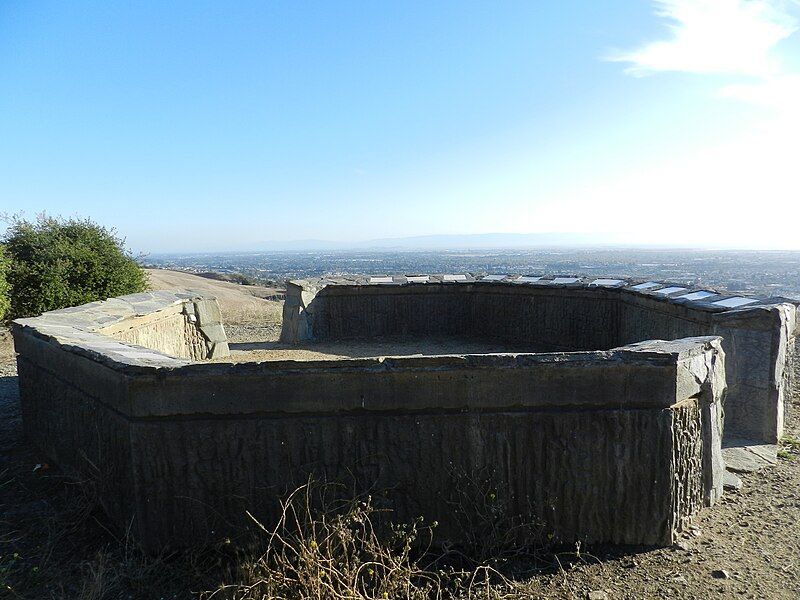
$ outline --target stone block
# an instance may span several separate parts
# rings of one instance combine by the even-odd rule
[[[218,303],[214,300],[199,300],[194,303],[195,313],[201,326],[209,325],[213,325],[221,323],[222,319]]]
[[[200,329],[205,337],[211,342],[224,342],[227,340],[223,325],[219,322],[208,324],[203,324],[202,319],[201,322]]]
[[[220,341],[212,344],[210,349],[208,358],[212,359],[216,359],[225,358],[230,356],[230,351],[229,346],[227,341]]]

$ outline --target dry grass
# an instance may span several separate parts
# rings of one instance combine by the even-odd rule
[[[278,290],[261,286],[245,286],[201,277],[188,273],[158,269],[147,269],[151,289],[160,290],[192,289],[215,297],[218,301],[226,324],[245,325],[255,325],[280,324],[282,319],[282,302],[263,299],[275,295]]]
[[[343,486],[312,481],[297,489],[282,502],[281,516],[275,526],[269,528],[252,518],[260,535],[250,552],[239,556],[228,576],[230,581],[201,596],[206,600],[259,600],[269,598],[313,598],[332,600],[399,598],[414,600],[450,598],[503,598],[515,596],[521,585],[515,582],[508,566],[513,558],[524,558],[527,565],[538,564],[542,548],[517,545],[520,539],[530,540],[531,531],[540,532],[541,528],[506,516],[502,503],[491,497],[491,482],[485,478],[466,478],[470,486],[457,493],[458,498],[470,498],[469,504],[457,505],[456,517],[469,517],[461,526],[471,534],[464,545],[442,546],[435,543],[436,522],[427,523],[420,517],[409,523],[394,523],[390,511],[376,508],[372,496],[350,497],[341,494]],[[482,493],[480,497],[469,497],[475,491]]]
[[[267,326],[276,326],[279,330],[282,322],[282,313],[283,303],[278,301],[271,301],[267,300],[253,299],[253,300],[239,303],[235,305],[228,305],[221,303],[221,310],[226,324],[243,325],[248,325],[257,324]]]
[[[30,515],[19,523],[3,522],[0,557],[0,597],[14,599],[74,598],[80,600],[91,600],[133,598],[183,598],[187,582],[204,582],[204,573],[210,573],[208,559],[204,565],[197,560],[209,554],[186,553],[179,556],[150,556],[143,551],[128,532],[116,536],[108,525],[89,484],[77,483],[57,475],[44,475],[41,483],[46,486],[46,501],[35,502]],[[3,478],[0,484],[3,488],[20,487],[21,477]],[[23,492],[35,493],[42,490],[22,489]],[[14,495],[21,490],[11,490]]]
[[[380,525],[375,518],[379,514],[370,497],[349,500],[338,497],[339,486],[310,483],[294,491],[282,504],[282,516],[274,527],[268,528],[253,519],[263,536],[263,549],[254,559],[241,561],[233,574],[233,583],[226,584],[204,597],[243,600],[266,598],[428,598],[439,585],[437,576],[421,567],[420,560],[432,540],[434,525],[424,525],[421,518],[408,525]]]

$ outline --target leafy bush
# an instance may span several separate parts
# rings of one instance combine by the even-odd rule
[[[9,294],[10,288],[7,278],[10,262],[5,252],[4,246],[0,245],[0,321],[3,320],[10,307],[10,298]]]
[[[65,220],[42,215],[34,222],[15,218],[6,233],[4,242],[10,263],[8,282],[10,286],[11,314],[13,318],[36,315],[49,310],[78,305],[115,296],[143,291],[147,286],[146,274],[124,247],[124,242],[113,229],[107,229],[87,219],[73,219]]]

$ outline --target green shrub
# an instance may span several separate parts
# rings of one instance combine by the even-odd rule
[[[6,233],[4,241],[10,264],[8,279],[10,286],[11,314],[13,318],[37,315],[46,311],[82,304],[115,296],[143,291],[147,286],[146,274],[124,247],[124,242],[113,229],[107,229],[87,219],[73,219],[65,220],[42,215],[34,223],[18,218],[13,220]]]
[[[0,321],[2,321],[8,312],[10,305],[10,286],[7,279],[10,262],[5,252],[4,246],[0,245]]]

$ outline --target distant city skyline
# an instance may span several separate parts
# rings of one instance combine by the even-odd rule
[[[390,238],[485,234],[562,234],[626,245],[800,249],[800,190],[796,178],[800,117],[800,2],[793,0],[698,0],[624,1],[380,3],[333,2],[315,6],[289,2],[96,3],[4,2],[0,12],[0,212],[88,217],[117,229],[136,253],[248,250],[300,240],[325,240],[349,246]]]

